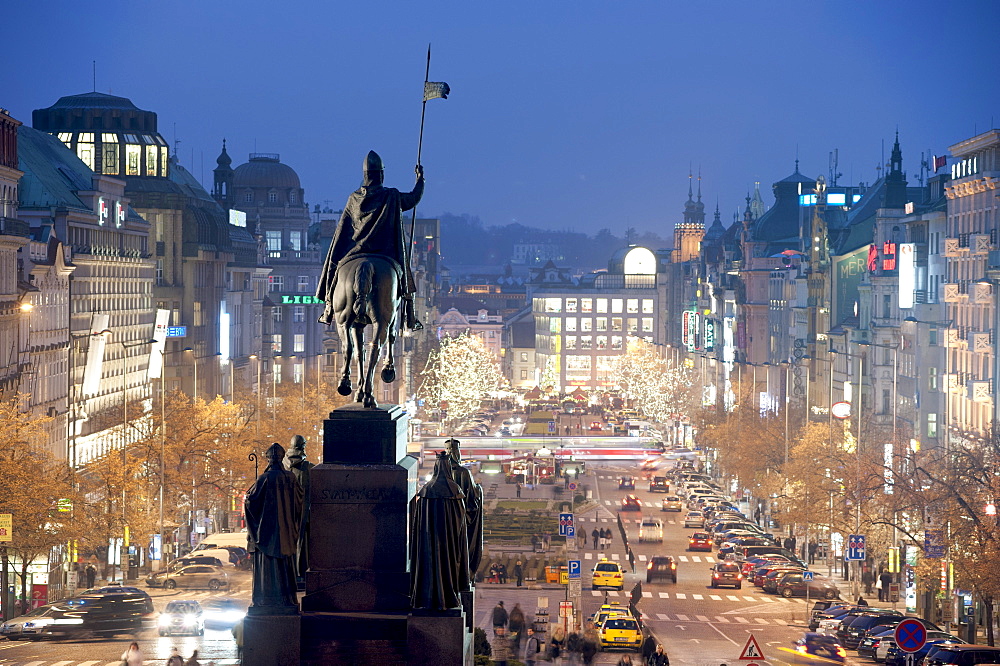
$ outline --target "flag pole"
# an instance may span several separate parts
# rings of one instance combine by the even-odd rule
[[[426,96],[422,91],[422,105],[418,143],[417,166],[421,166],[422,139],[423,135],[426,106],[427,101]],[[415,204],[412,211],[410,235],[411,253],[409,259],[412,268],[412,255],[415,248],[415,241],[414,237],[417,206]],[[429,78],[429,73],[431,54],[431,46],[429,42],[428,47],[425,74],[425,91]]]

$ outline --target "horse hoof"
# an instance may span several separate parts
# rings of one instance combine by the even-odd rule
[[[340,395],[345,396],[350,395],[352,389],[352,385],[350,380],[343,380],[339,385],[337,390]]]
[[[366,395],[363,402],[363,407],[374,409],[378,408],[378,404],[372,395]]]
[[[355,401],[364,405],[366,398],[364,393],[363,390],[359,389],[355,396]]]
[[[382,369],[381,374],[381,378],[384,383],[392,383],[396,378],[396,374],[394,368],[386,366]]]

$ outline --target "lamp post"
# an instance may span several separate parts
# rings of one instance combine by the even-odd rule
[[[261,378],[261,367],[262,361],[258,354],[251,354],[248,358],[255,360],[256,364],[256,433],[259,437],[260,425],[260,412],[261,406],[260,402]]]

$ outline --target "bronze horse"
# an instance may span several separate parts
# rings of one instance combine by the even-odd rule
[[[399,304],[397,266],[392,260],[380,255],[366,254],[348,261],[339,268],[333,299],[334,314],[340,337],[345,346],[343,371],[338,390],[338,394],[346,396],[352,392],[351,367],[353,356],[357,352],[359,384],[355,400],[367,408],[378,407],[373,391],[374,369],[387,342],[387,360],[381,372],[382,381],[389,384],[395,380],[393,348],[397,334],[396,329]],[[366,362],[364,331],[370,324],[373,328],[369,345],[371,349]]]

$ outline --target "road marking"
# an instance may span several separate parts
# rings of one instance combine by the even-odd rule
[[[598,597],[602,596],[602,595],[601,591],[597,590],[591,590],[591,593],[593,597]]]
[[[659,592],[659,598],[664,599],[668,599],[669,597],[668,593],[663,592]]]
[[[653,596],[651,592],[647,592],[645,591],[642,593],[644,598],[652,598]]]
[[[716,621],[719,623],[729,623],[728,619],[721,616],[716,616]]]
[[[610,591],[608,591],[607,594],[611,597],[617,597],[619,596],[619,592],[614,590]]]
[[[786,620],[779,618],[775,618],[774,621],[777,624],[782,625],[786,625],[788,624]]]
[[[619,554],[617,553],[612,553],[611,555],[611,559],[614,561],[618,561],[619,559]]]
[[[684,593],[675,593],[675,598],[679,600],[685,600],[688,596]]]
[[[755,622],[759,624],[765,624],[765,625],[769,624],[768,620],[760,618],[754,618]]]
[[[640,554],[638,557],[639,561],[645,562],[646,560],[647,562],[647,556],[643,554]]]
[[[772,603],[775,601],[773,598],[769,597],[761,597],[760,599],[763,601],[767,602]]]
[[[661,613],[657,613],[657,619],[665,621],[669,620],[669,616],[665,614]]]
[[[678,621],[689,621],[689,617],[686,615],[681,614],[677,614],[676,617]]]
[[[754,597],[750,596],[743,596],[743,599],[749,601],[754,602],[758,600]]]
[[[734,601],[738,601],[740,600],[737,596],[733,595],[726,595],[728,600]]]
[[[613,504],[610,499],[605,499],[604,501],[605,505],[610,506],[614,505]]]
[[[722,600],[721,596],[712,594],[714,595],[709,595],[710,599],[720,601]]]
[[[736,616],[734,619],[739,623],[744,624],[749,624],[750,622],[749,620],[745,618],[740,616]]]
[[[695,615],[696,619],[701,622],[709,622],[709,620],[706,616],[700,615]]]
[[[104,663],[106,662],[96,661],[88,661],[86,662],[81,662],[77,665],[80,666],[96,666],[99,664]]]
[[[704,599],[703,595],[697,594],[693,594],[692,597],[695,600],[702,600]]]
[[[681,555],[677,557],[680,561],[685,563],[689,562],[689,558],[688,557],[684,555]]]

